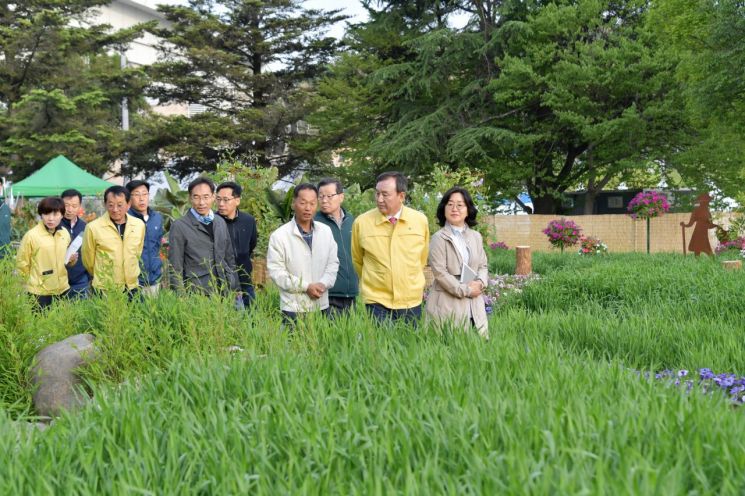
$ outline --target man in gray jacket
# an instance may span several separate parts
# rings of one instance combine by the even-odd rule
[[[172,269],[170,279],[172,289],[199,291],[209,294],[218,291],[224,294],[230,291],[238,289],[238,280],[235,268],[235,258],[232,243],[226,223],[220,216],[216,216],[211,208],[214,202],[215,184],[207,178],[199,177],[188,185],[189,196],[192,207],[184,216],[173,222],[169,236],[169,261]]]

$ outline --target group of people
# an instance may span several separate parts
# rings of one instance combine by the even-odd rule
[[[344,191],[340,180],[330,179],[297,185],[293,193],[293,218],[270,234],[266,257],[268,274],[280,291],[280,306],[284,320],[289,324],[312,312],[320,312],[332,318],[351,310],[360,298],[368,313],[379,322],[405,321],[415,326],[422,316],[425,285],[424,268],[429,263],[434,277],[425,315],[436,322],[450,322],[488,337],[487,317],[482,294],[488,283],[487,260],[481,235],[475,230],[477,210],[469,193],[458,186],[447,191],[438,205],[437,220],[441,228],[430,238],[427,216],[405,205],[407,179],[399,172],[385,172],[376,178],[376,207],[356,218],[343,207]],[[130,294],[157,294],[162,275],[161,246],[164,219],[149,206],[150,184],[137,179],[124,186],[112,186],[104,192],[105,214],[87,224],[79,216],[83,196],[73,189],[42,200],[37,207],[41,222],[23,236],[17,255],[17,267],[42,308],[58,298],[86,298],[90,292],[122,291]],[[168,258],[170,265],[170,287],[175,290],[228,295],[234,294],[239,308],[250,308],[256,295],[251,278],[253,253],[259,236],[255,217],[240,210],[242,188],[233,181],[216,185],[208,178],[200,177],[188,184],[190,210],[172,223],[168,237]]]

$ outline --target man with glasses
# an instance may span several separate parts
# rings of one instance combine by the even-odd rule
[[[132,180],[125,187],[130,193],[131,203],[129,214],[143,221],[146,227],[146,231],[141,261],[142,269],[140,276],[141,289],[145,295],[154,296],[158,294],[160,280],[162,273],[162,262],[160,258],[161,241],[163,234],[163,220],[161,214],[149,208],[149,183],[141,180]]]
[[[248,309],[255,298],[255,293],[251,278],[252,270],[252,264],[251,257],[257,244],[258,236],[256,221],[252,215],[239,210],[242,191],[241,186],[234,182],[224,182],[217,187],[217,204],[218,214],[225,220],[230,235],[235,255],[236,268],[240,285],[240,297],[238,307]]]
[[[421,316],[421,307],[425,282],[423,270],[427,262],[430,236],[428,222],[425,215],[404,205],[407,187],[406,178],[399,172],[386,172],[376,177],[376,197],[377,209],[370,210],[357,218],[352,227],[352,257],[356,271],[360,278],[361,295],[369,313],[379,322],[402,320],[415,326]]]
[[[86,227],[86,221],[79,217],[82,205],[82,195],[77,189],[69,189],[62,192],[61,197],[65,207],[64,215],[60,225],[69,232],[71,241],[76,242],[76,246],[81,240]],[[71,299],[86,299],[88,295],[91,277],[83,265],[80,248],[77,249],[77,259],[72,266],[67,266],[68,280],[70,288],[65,296]],[[74,241],[79,237],[81,237],[80,241]]]
[[[172,269],[170,279],[171,289],[195,291],[211,294],[217,292],[225,294],[239,288],[235,270],[235,258],[232,244],[226,223],[222,217],[214,215],[212,208],[215,198],[215,184],[207,178],[199,177],[191,182],[188,187],[191,208],[185,215],[173,222],[169,236],[169,261]]]
[[[128,214],[131,193],[126,188],[117,185],[108,188],[104,193],[106,213],[88,224],[84,232],[81,252],[85,268],[93,277],[92,284],[93,290],[99,293],[110,290],[127,292],[131,299],[139,287],[140,261],[145,235],[145,227],[144,223]]]
[[[358,285],[358,278],[353,266],[351,254],[351,239],[354,216],[342,207],[344,199],[343,187],[339,180],[331,178],[325,178],[318,183],[320,210],[314,219],[330,228],[337,246],[337,253],[339,261],[339,268],[334,286],[329,289],[329,311],[332,317],[351,309],[359,292]]]

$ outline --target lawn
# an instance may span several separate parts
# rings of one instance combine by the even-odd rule
[[[275,292],[261,294],[259,310],[247,316],[233,312],[229,302],[167,295],[137,306],[118,298],[60,305],[41,317],[30,314],[28,301],[5,265],[0,280],[0,494],[128,493],[145,494],[327,493],[640,494],[742,494],[745,490],[745,415],[725,394],[674,387],[634,372],[703,368],[745,374],[745,274],[723,271],[717,261],[668,255],[612,255],[599,259],[536,252],[533,265],[541,280],[502,298],[491,317],[491,341],[458,332],[374,327],[361,311],[334,325],[316,319],[292,333],[280,329]],[[94,332],[103,354],[86,376],[96,398],[85,410],[62,417],[43,433],[17,424],[31,414],[26,371],[35,352],[46,344],[79,332]],[[503,273],[512,270],[514,252],[493,253],[491,270]],[[231,345],[241,346],[242,352],[225,351]]]

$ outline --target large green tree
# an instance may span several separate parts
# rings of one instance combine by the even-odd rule
[[[336,11],[305,9],[299,0],[191,0],[186,6],[160,6],[170,24],[152,31],[164,40],[161,61],[149,69],[153,81],[149,94],[161,102],[176,102],[202,105],[207,111],[190,119],[184,116],[161,118],[144,127],[137,137],[140,152],[129,157],[131,171],[140,170],[167,163],[174,172],[182,176],[193,172],[212,169],[223,155],[256,154],[261,164],[275,164],[284,172],[296,167],[305,157],[287,145],[293,135],[299,133],[298,124],[309,111],[311,84],[321,73],[337,49],[338,40],[324,35],[327,28],[345,18]]]
[[[742,185],[745,178],[745,141],[741,138],[745,132],[745,79],[742,74],[745,61],[745,6],[736,0],[662,0],[654,4],[651,22],[657,35],[663,44],[681,59],[676,75],[684,87],[687,104],[700,136],[700,141],[676,156],[674,164],[682,173],[688,184],[705,189],[716,187],[729,196],[741,196],[745,190]]]
[[[647,7],[642,1],[618,3],[595,0],[582,0],[548,3],[461,1],[456,8],[471,15],[471,22],[461,30],[446,26],[423,32],[402,44],[411,56],[401,60],[378,59],[379,67],[354,88],[354,94],[364,96],[368,107],[382,108],[383,114],[368,122],[385,124],[361,130],[369,137],[355,156],[373,168],[396,167],[417,175],[426,174],[434,163],[475,167],[486,171],[494,188],[513,195],[527,188],[537,213],[554,213],[560,208],[562,192],[581,186],[595,193],[611,180],[665,158],[693,139],[674,73],[677,60],[664,53],[645,23]],[[330,79],[324,88],[339,89],[339,81]],[[339,127],[331,126],[331,132],[341,135]],[[350,56],[340,64],[349,64]]]
[[[129,97],[135,104],[144,84],[143,74],[135,69],[120,69],[118,58],[107,55],[112,51],[120,51],[141,33],[143,26],[136,26],[127,30],[111,31],[110,26],[93,24],[91,9],[109,3],[103,0],[30,0],[16,3],[2,2],[0,6],[0,163],[13,169],[13,180],[18,180],[33,172],[56,154],[63,153],[92,172],[103,173],[125,150],[120,130],[120,102],[123,97]]]

